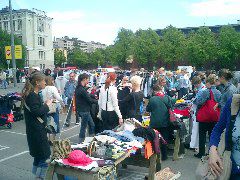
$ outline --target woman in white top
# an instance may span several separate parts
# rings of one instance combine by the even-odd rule
[[[104,85],[100,90],[98,105],[99,103],[99,109],[103,123],[103,130],[111,130],[113,129],[120,124],[124,123],[123,122],[122,116],[119,108],[117,94],[118,92],[116,87],[114,86],[116,82],[116,74],[114,73],[109,73]]]
[[[54,81],[53,77],[49,76],[46,76],[45,81],[46,81],[46,85],[45,89],[43,89],[41,93],[43,101],[44,102],[49,99],[55,101],[56,101],[57,105],[56,109],[56,113],[48,114],[53,117],[55,122],[57,126],[57,129],[56,134],[53,134],[51,139],[50,137],[50,141],[54,140],[57,133],[60,133],[59,122],[59,116],[60,104],[63,104],[63,100],[60,95],[57,89],[54,85]]]

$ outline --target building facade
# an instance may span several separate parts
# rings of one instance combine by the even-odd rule
[[[29,67],[37,66],[42,69],[47,68],[54,68],[54,51],[52,41],[52,18],[46,16],[46,12],[35,9],[30,10],[26,9],[21,9],[19,10],[13,10],[13,24],[14,34],[22,40],[22,44],[26,47],[26,58],[25,65]],[[10,33],[10,19],[9,8],[7,7],[0,10],[0,28]]]
[[[73,48],[78,46],[83,51],[88,53],[92,53],[93,52],[97,49],[104,49],[108,46],[107,45],[92,41],[91,42],[87,42],[80,40],[77,39],[79,38],[70,38],[67,36],[60,38],[54,38],[54,40],[53,45],[54,49],[59,49],[72,50]]]

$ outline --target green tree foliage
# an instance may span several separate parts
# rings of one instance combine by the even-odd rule
[[[185,58],[186,48],[186,39],[183,33],[175,27],[169,26],[170,27],[166,27],[163,31],[163,34],[161,38],[162,39],[160,47],[160,51],[162,59],[166,62],[168,63],[172,63],[174,62],[183,60]]]
[[[214,63],[217,58],[217,50],[216,37],[215,35],[209,28],[205,27],[201,27],[195,32],[191,32],[187,40],[187,54],[189,62],[193,65],[198,66],[196,67],[201,67],[210,63]]]
[[[66,62],[66,57],[64,56],[64,52],[62,50],[56,49],[54,51],[54,62],[55,66],[60,66],[64,63]]]
[[[116,64],[121,65],[119,66],[125,67],[126,65],[126,61],[130,54],[131,56],[133,52],[134,34],[131,30],[121,28],[119,32],[118,33],[117,37],[115,40],[113,52],[115,53],[114,58],[113,60],[112,58],[113,63]]]
[[[11,44],[11,35],[9,34],[5,31],[2,31],[0,28],[0,67],[3,68],[7,68],[6,58],[5,53],[5,46],[10,46]],[[23,59],[17,59],[16,62],[16,67],[19,68],[23,68],[24,66],[25,59],[26,57],[26,52],[25,54],[26,49],[22,44],[21,40],[15,36],[15,45],[22,45],[23,57]],[[12,66],[10,62],[10,64],[10,69]]]
[[[135,33],[134,50],[134,59],[136,59],[139,64],[144,65],[148,64],[149,65],[152,63],[156,63],[159,58],[160,42],[160,38],[156,32],[151,29],[146,30],[142,30],[140,29]]]
[[[89,58],[91,62],[94,66],[101,66],[105,65],[105,51],[102,49],[96,49],[95,51],[90,54]]]
[[[70,63],[76,65],[81,68],[88,68],[89,65],[91,65],[91,62],[87,53],[83,51],[79,48],[77,48],[79,47],[75,48],[69,52],[68,57],[69,64]]]
[[[218,45],[219,47],[218,52],[220,63],[223,67],[232,68],[230,69],[234,69],[236,68],[235,66],[238,59],[239,61],[240,55],[240,33],[236,32],[234,28],[230,26],[225,26],[221,28],[218,39]]]

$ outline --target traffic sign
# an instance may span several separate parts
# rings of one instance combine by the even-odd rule
[[[15,59],[22,59],[22,46],[20,45],[15,45]],[[7,60],[11,60],[12,59],[11,50],[11,46],[5,46],[6,61]]]

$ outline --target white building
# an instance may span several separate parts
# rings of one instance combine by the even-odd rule
[[[59,49],[72,50],[75,46],[79,46],[82,51],[89,53],[93,52],[97,49],[105,49],[107,46],[98,42],[90,41],[92,42],[87,42],[80,40],[79,40],[76,38],[71,38],[71,39],[67,36],[63,36],[65,37],[59,38],[54,39],[53,45],[55,49]]]
[[[38,66],[42,69],[47,68],[54,68],[54,53],[52,41],[52,18],[48,17],[44,11],[37,10],[35,9],[31,10],[25,9],[21,9],[19,10],[13,10],[13,22],[14,34],[22,40],[22,45],[26,46],[27,52],[26,51],[27,56],[25,65],[30,67],[34,66]],[[10,21],[9,8],[7,7],[0,10],[0,28],[10,33]]]

